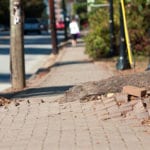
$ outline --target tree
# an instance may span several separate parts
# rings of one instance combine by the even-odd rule
[[[37,18],[41,18],[42,15],[44,10],[45,10],[45,6],[46,7],[43,1],[44,0],[31,0],[29,1],[23,0],[24,12],[26,18],[35,18],[33,17]]]
[[[87,24],[88,20],[87,7],[87,1],[85,0],[76,0],[76,3],[74,3],[73,8],[73,15],[77,14],[79,16],[80,20],[80,25],[83,26],[81,25],[85,26],[83,25]]]
[[[1,0],[0,3],[0,23],[5,25],[9,25],[9,19],[10,21],[9,12],[9,0]]]
[[[45,5],[43,1],[44,0],[34,0],[26,1],[28,0],[23,0],[23,4],[25,17],[34,17],[39,18],[41,17],[46,6]],[[9,4],[10,4],[9,0],[0,0],[0,24],[3,24],[9,26],[10,22]]]

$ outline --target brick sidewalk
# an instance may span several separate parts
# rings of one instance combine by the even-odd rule
[[[43,101],[35,99],[30,100],[21,102],[19,106],[15,106],[14,103],[10,104],[7,108],[0,109],[1,113],[0,120],[0,127],[1,131],[0,138],[0,149],[5,150],[9,149],[14,150],[67,150],[73,149],[84,150],[128,150],[134,150],[132,149],[141,150],[149,150],[150,142],[150,128],[139,124],[138,120],[132,118],[127,120],[122,119],[122,117],[114,117],[113,119],[103,120],[104,114],[107,114],[107,110],[100,101],[94,101],[85,103],[75,102],[60,104],[56,102]]]
[[[100,100],[82,103],[78,101],[65,103],[61,104],[54,101],[62,96],[65,91],[71,86],[90,81],[97,81],[112,76],[112,73],[103,67],[97,66],[90,61],[84,53],[84,47],[71,48],[68,47],[64,49],[63,55],[58,59],[55,65],[40,84],[33,88],[24,91],[14,96],[14,101],[10,104],[0,108],[0,150],[134,150],[150,150],[150,128],[141,124],[138,119],[132,116],[127,119],[122,117],[120,114],[120,110],[114,100],[109,103]],[[118,110],[116,114],[110,113],[115,110]]]

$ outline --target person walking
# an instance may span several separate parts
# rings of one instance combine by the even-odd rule
[[[77,39],[80,33],[79,27],[77,22],[75,18],[76,17],[72,17],[70,24],[69,22],[69,26],[71,37],[71,42],[73,47],[76,47],[77,43]]]

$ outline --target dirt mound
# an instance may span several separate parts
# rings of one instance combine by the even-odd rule
[[[12,102],[8,99],[3,97],[0,97],[0,107],[11,103]]]
[[[85,96],[97,94],[100,95],[112,92],[113,93],[117,92],[121,92],[124,85],[130,85],[138,87],[144,87],[148,90],[150,90],[150,71],[148,71],[146,72],[133,74],[127,75],[118,76],[114,76],[104,80],[93,82],[88,82],[74,87],[68,90],[62,98],[58,100],[61,103],[66,102],[70,102],[74,101],[79,100],[81,101]]]

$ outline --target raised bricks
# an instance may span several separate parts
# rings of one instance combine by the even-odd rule
[[[137,96],[138,97],[142,97],[146,95],[146,89],[144,88],[140,88],[133,86],[124,86],[123,89],[123,93],[125,93],[129,95]]]

